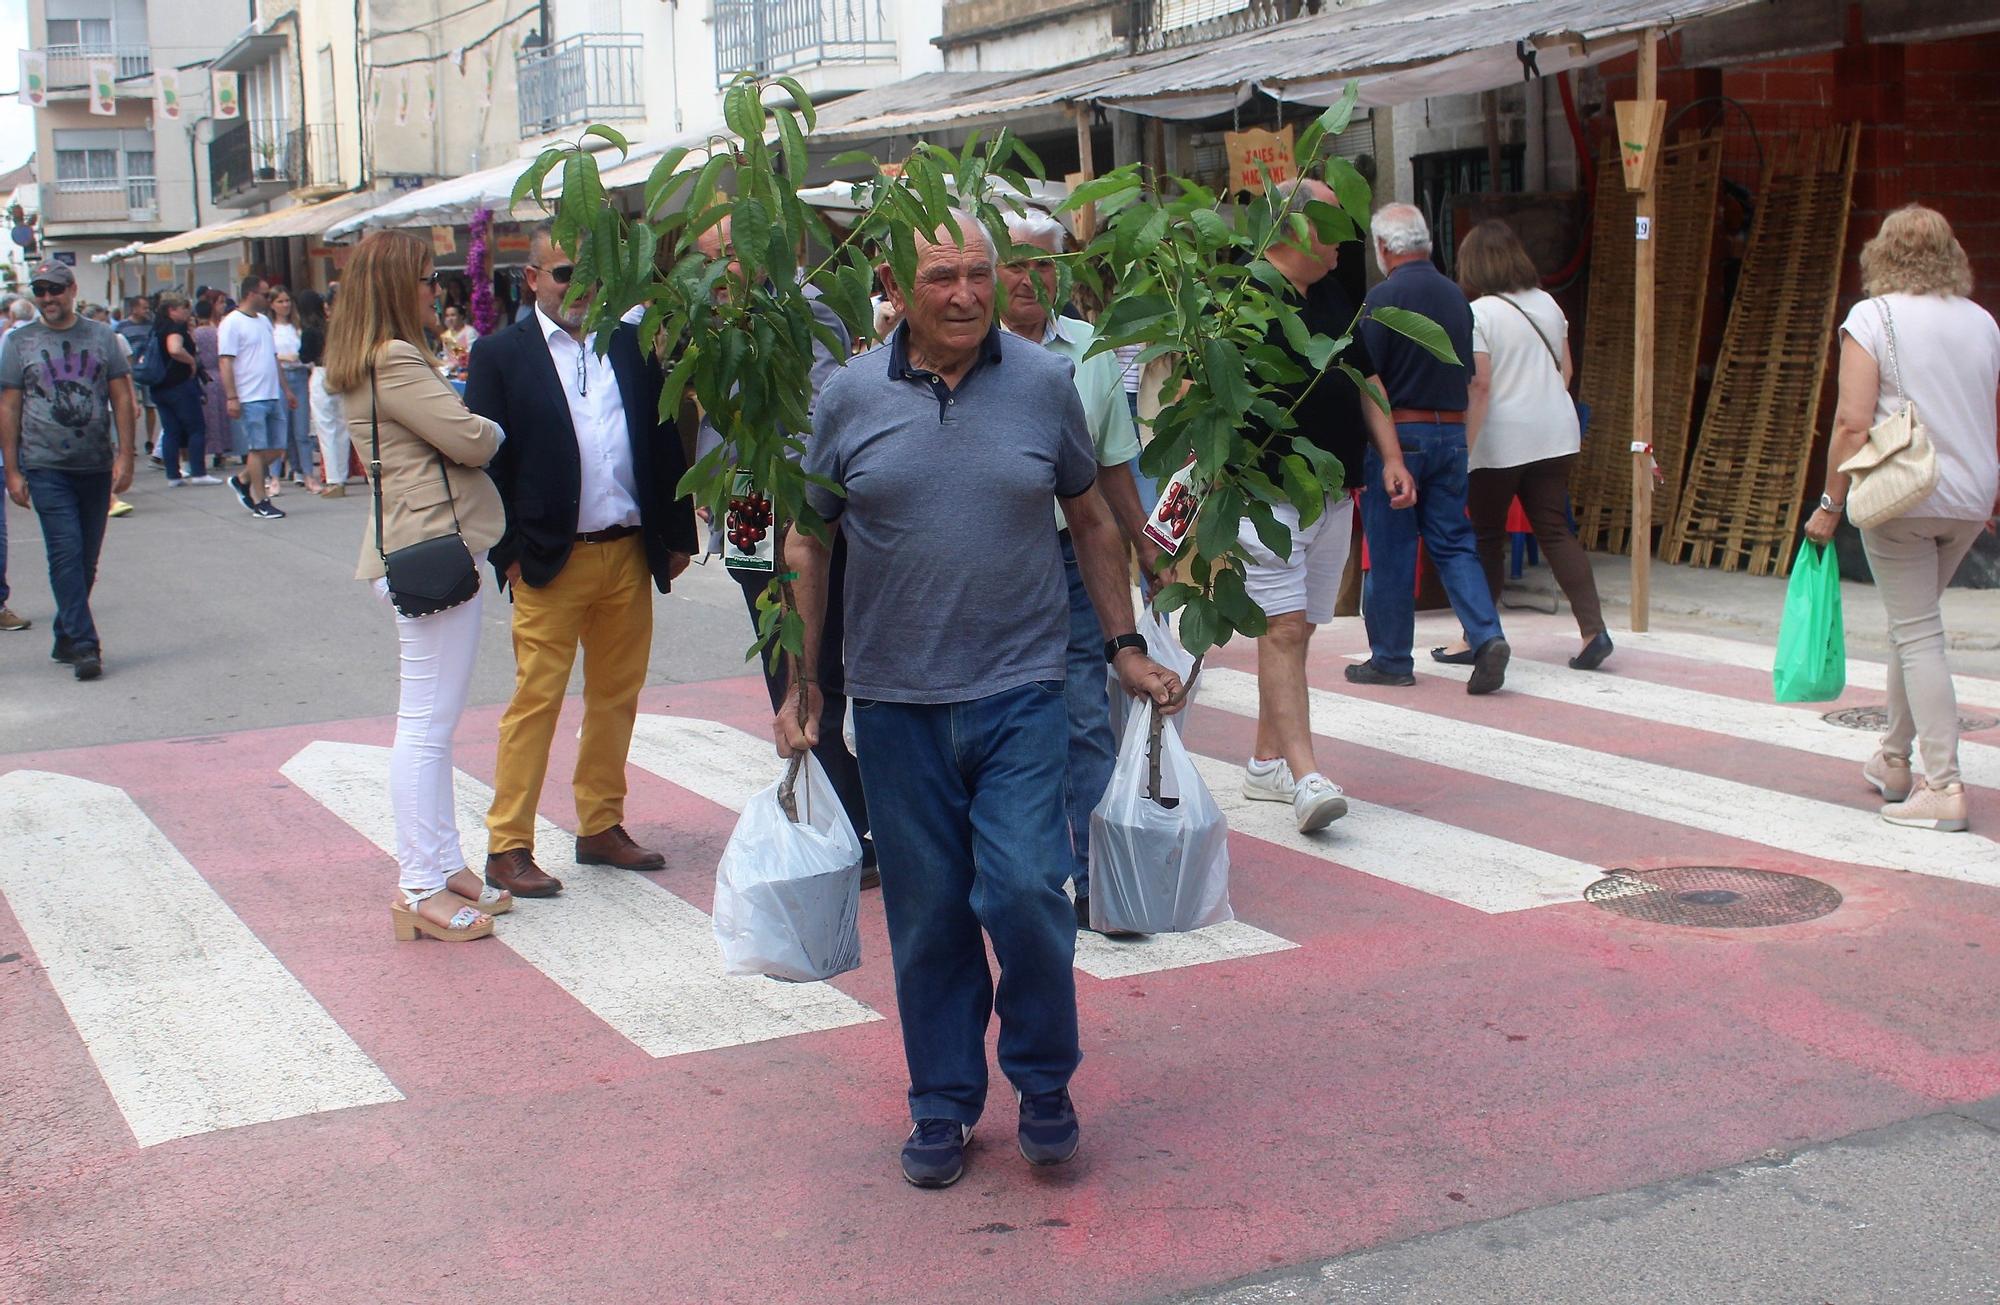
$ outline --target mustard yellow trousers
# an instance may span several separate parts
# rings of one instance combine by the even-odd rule
[[[573,781],[578,836],[590,836],[622,822],[628,752],[640,694],[648,668],[652,633],[652,581],[640,535],[603,543],[577,542],[561,572],[547,586],[514,585],[512,635],[517,667],[516,689],[500,724],[494,800],[487,817],[490,853],[533,847],[536,816],[558,718],[580,645],[583,655],[584,717]]]

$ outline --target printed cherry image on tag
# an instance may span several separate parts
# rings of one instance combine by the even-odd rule
[[[724,562],[728,571],[771,573],[775,571],[775,543],[771,500],[753,491],[748,475],[738,474],[726,507],[724,535]]]
[[[1164,550],[1173,553],[1179,550],[1196,521],[1205,493],[1194,488],[1195,458],[1191,455],[1186,465],[1172,476],[1162,488],[1157,504],[1143,529],[1143,534]]]

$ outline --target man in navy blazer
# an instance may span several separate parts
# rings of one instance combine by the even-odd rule
[[[466,395],[467,407],[501,425],[507,438],[489,470],[506,507],[506,532],[489,554],[497,576],[512,591],[517,687],[501,723],[485,876],[492,885],[519,896],[554,896],[563,884],[536,864],[533,854],[535,818],[557,720],[579,646],[584,658],[584,717],[574,776],[577,862],[643,871],[664,868],[664,855],[640,846],[623,828],[626,759],[652,644],[652,588],[666,593],[698,547],[691,504],[676,492],[687,465],[676,424],[658,417],[664,371],[641,352],[634,326],[615,325],[603,356],[582,326],[589,296],[564,306],[575,265],[543,226],[532,237],[526,280],[535,312],[473,345]]]

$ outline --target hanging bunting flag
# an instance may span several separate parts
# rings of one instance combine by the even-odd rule
[[[466,47],[461,45],[455,49],[452,55],[452,59],[456,69],[461,76],[465,75],[467,54]]]
[[[429,123],[435,122],[437,107],[437,76],[435,68],[426,63],[420,74],[420,90],[423,100],[422,109],[424,122]]]
[[[396,84],[394,88],[395,102],[395,110],[394,121],[396,126],[406,126],[408,122],[410,102],[409,72],[406,67],[397,71]]]
[[[180,73],[175,70],[163,70],[156,74],[155,109],[157,118],[169,121],[178,120],[182,117],[180,82]]]
[[[25,107],[40,108],[46,105],[47,79],[47,61],[46,52],[23,50],[19,52],[18,103]]]
[[[477,99],[478,108],[491,108],[497,72],[500,44],[496,42],[489,42],[484,49],[484,67]]]
[[[371,70],[369,79],[370,113],[371,120],[379,121],[382,115],[383,95],[383,73]]]
[[[238,92],[238,73],[231,71],[211,71],[212,115],[216,120],[233,119],[240,117],[241,108]]]
[[[117,65],[115,59],[90,59],[87,64],[90,114],[104,116],[115,116],[117,112],[116,95],[116,75]]]

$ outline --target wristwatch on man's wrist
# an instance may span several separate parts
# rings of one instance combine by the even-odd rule
[[[1820,510],[1838,513],[1844,510],[1844,502],[1837,502],[1828,494],[1824,493],[1820,496],[1819,503]]]
[[[1105,645],[1105,659],[1107,664],[1113,663],[1120,652],[1131,647],[1145,652],[1147,645],[1144,637],[1137,633],[1126,633],[1107,641]]]

